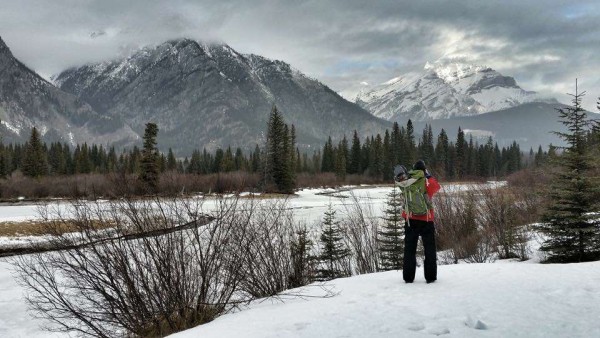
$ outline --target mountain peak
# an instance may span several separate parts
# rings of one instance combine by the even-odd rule
[[[424,70],[433,72],[447,83],[451,83],[481,72],[494,72],[498,75],[501,75],[489,67],[472,63],[466,62],[462,60],[454,59],[440,59],[433,63],[427,62],[424,67]]]
[[[0,38],[0,111],[2,111],[2,123],[0,129],[11,142],[23,142],[30,129],[34,126],[38,127],[46,141],[57,141],[74,143],[79,142],[103,142],[109,140],[133,138],[138,136],[120,121],[99,114],[88,105],[73,95],[60,90],[45,80],[14,57],[4,42]]]
[[[0,36],[0,54],[11,54],[10,50]]]
[[[404,120],[409,118],[417,121],[422,120],[444,119],[459,116],[477,115],[484,113],[513,107],[530,102],[547,102],[534,92],[526,91],[519,87],[513,77],[503,75],[490,67],[474,63],[463,57],[444,57],[434,62],[426,62],[422,72],[403,75],[395,78],[359,95],[356,102],[377,116],[389,120]]]
[[[274,103],[283,112],[287,122],[294,124],[297,129],[298,143],[306,145],[317,145],[325,141],[324,136],[340,137],[347,132],[347,126],[354,126],[360,132],[366,134],[382,130],[389,124],[376,118],[359,107],[344,100],[324,85],[301,74],[282,61],[270,60],[261,56],[241,54],[224,43],[199,41],[184,38],[172,40],[136,51],[130,57],[99,64],[93,64],[65,71],[58,76],[55,82],[65,91],[76,95],[82,100],[89,103],[98,112],[122,119],[135,130],[142,131],[146,122],[151,120],[161,127],[161,147],[175,149],[188,155],[197,147],[215,148],[229,146],[251,147],[263,141],[261,135]]]

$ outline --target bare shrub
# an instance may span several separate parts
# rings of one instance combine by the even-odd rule
[[[527,200],[529,196],[519,193],[524,190],[506,187],[504,188],[487,188],[479,189],[479,194],[481,197],[482,222],[489,232],[498,247],[498,253],[500,258],[519,258],[524,260],[528,258],[527,249],[527,244],[529,239],[528,232],[524,225],[531,223],[533,217],[532,202]]]
[[[445,260],[456,263],[460,260],[468,262],[484,262],[500,258],[518,258],[522,260],[529,259],[530,249],[528,244],[530,240],[530,229],[528,225],[537,220],[540,201],[540,195],[531,189],[519,187],[492,187],[485,185],[469,187],[468,191],[451,194],[441,194],[434,200],[437,218],[438,244],[440,250],[449,250],[449,255]]]
[[[210,224],[202,225],[206,218],[203,214],[201,200],[156,200],[150,201],[124,201],[101,204],[79,203],[72,206],[67,217],[62,210],[46,210],[46,223],[59,228],[66,222],[77,225],[79,232],[52,236],[49,241],[56,247],[69,249],[17,257],[14,262],[21,284],[27,288],[27,300],[37,315],[50,321],[49,330],[75,333],[87,336],[106,337],[129,336],[162,336],[209,321],[232,308],[234,294],[240,278],[242,260],[238,241],[245,241],[248,218],[235,217],[237,205],[236,201],[220,205],[215,214],[216,220]],[[184,229],[159,235],[143,236],[133,239],[123,236],[130,233],[145,234],[157,229],[167,229],[186,224]],[[97,224],[111,222],[112,230],[97,231]]]
[[[252,210],[249,224],[248,237],[242,243],[242,253],[243,263],[241,268],[243,277],[240,282],[240,289],[252,298],[259,298],[273,296],[287,289],[308,284],[314,280],[314,268],[308,259],[312,255],[305,227],[294,221],[293,212],[288,208],[286,199],[263,200],[257,199],[251,199],[246,202],[247,210]]]
[[[1,198],[6,199],[13,199],[22,196],[31,199],[53,197],[92,198],[104,197],[109,198],[115,196],[115,186],[109,175],[99,174],[81,174],[69,176],[47,176],[39,178],[32,178],[21,175],[20,172],[15,172],[8,179],[0,180],[0,186]]]
[[[373,210],[371,204],[361,202],[360,198],[351,192],[348,204],[344,204],[345,209],[344,215],[340,223],[340,227],[345,237],[346,246],[350,251],[350,260],[355,274],[363,274],[376,272],[380,270],[379,263],[379,249],[378,232],[381,227],[380,218],[374,216]]]
[[[468,262],[484,262],[493,260],[493,244],[489,235],[489,231],[482,224],[477,192],[474,185],[466,191],[453,194],[443,193],[439,194],[434,201],[434,206],[436,213],[436,230],[438,234],[438,246],[440,250],[449,250],[450,260],[454,263],[458,263],[459,259]]]
[[[14,199],[21,196],[32,199],[52,197],[81,198],[93,199],[98,198],[119,198],[125,196],[143,196],[146,192],[136,179],[136,175],[121,173],[99,174],[81,174],[66,176],[47,176],[39,178],[27,177],[16,171],[8,179],[0,179],[0,198],[7,199]],[[245,190],[254,191],[258,189],[260,179],[258,174],[243,172],[232,172],[206,175],[184,174],[171,171],[160,174],[159,189],[162,196],[174,196],[198,193],[211,193],[237,192]]]

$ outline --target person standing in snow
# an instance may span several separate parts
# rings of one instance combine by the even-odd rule
[[[424,266],[424,274],[427,283],[435,282],[437,278],[437,262],[435,238],[434,211],[430,201],[433,196],[440,189],[440,185],[436,179],[428,173],[423,159],[415,163],[411,172],[411,176],[424,178],[424,184],[423,200],[426,206],[423,212],[411,212],[410,208],[405,207],[402,216],[405,220],[405,234],[404,247],[403,270],[403,278],[406,283],[411,283],[414,281],[416,269],[416,252],[419,236],[421,236],[424,248],[425,255]],[[409,194],[412,187],[407,188]],[[412,205],[407,201],[407,206]]]

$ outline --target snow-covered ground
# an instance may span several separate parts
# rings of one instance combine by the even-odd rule
[[[501,261],[495,263],[447,265],[439,266],[437,283],[425,284],[422,267],[418,269],[415,284],[405,284],[399,271],[371,274],[336,280],[327,283],[326,287],[336,294],[327,298],[312,297],[256,302],[237,312],[225,315],[208,324],[174,335],[176,337],[416,337],[434,335],[458,337],[600,337],[600,262],[562,265],[537,263],[537,258],[527,262]],[[23,299],[23,290],[14,280],[8,258],[0,259],[0,337],[45,337],[58,335],[42,331],[43,321],[32,318]],[[349,188],[341,191],[317,189],[302,191],[288,202],[298,219],[309,223],[319,221],[330,202],[339,210],[344,211],[344,204],[351,203],[349,196],[351,191],[365,204],[371,204],[375,214],[380,214],[390,187]],[[36,206],[0,206],[0,221],[10,219],[30,219],[38,214]],[[315,285],[303,289],[304,295],[319,296],[326,293],[323,289]],[[469,189],[466,185],[444,186],[445,191],[451,193]]]
[[[417,271],[417,278],[413,284],[405,284],[402,280],[401,272],[394,271],[359,276],[331,281],[326,285],[338,294],[330,298],[287,299],[283,302],[269,300],[253,304],[239,312],[225,315],[212,322],[172,336],[176,338],[195,337],[361,337],[425,337],[431,335],[446,335],[450,337],[600,337],[600,262],[562,265],[513,262],[499,262],[484,264],[439,265],[439,280],[433,284],[425,284],[420,267]],[[40,330],[41,321],[31,319],[21,295],[21,290],[10,274],[10,265],[2,260],[0,264],[0,337],[42,337],[57,336]],[[304,292],[308,295],[320,296],[326,293],[319,287],[307,287]]]
[[[420,337],[445,335],[449,337],[600,337],[600,262],[563,265],[512,263],[464,264],[439,266],[437,283],[425,284],[420,267],[417,271],[417,278],[413,284],[404,284],[401,272],[395,271],[371,274],[336,280],[327,283],[339,294],[330,298],[289,299],[284,302],[268,301],[252,305],[247,309],[220,317],[210,323],[173,335],[172,338],[213,337],[244,337],[248,338],[287,337]],[[306,292],[316,296],[325,292],[312,286]]]

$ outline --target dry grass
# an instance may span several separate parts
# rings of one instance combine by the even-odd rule
[[[54,222],[29,220],[30,221],[8,222],[0,222],[0,236],[7,237],[32,236],[38,236],[54,234],[55,235],[78,231],[80,229],[73,222],[63,222],[58,225]],[[94,222],[94,228],[98,230],[110,228],[114,225],[106,222]]]

